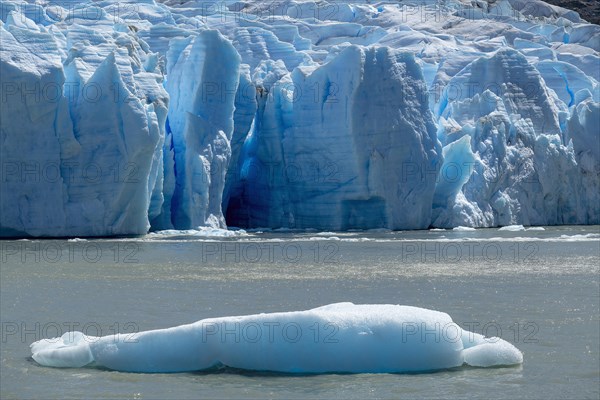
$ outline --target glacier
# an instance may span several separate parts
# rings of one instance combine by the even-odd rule
[[[410,229],[578,224],[600,224],[600,26],[588,23],[575,12],[540,1],[466,0],[404,2],[283,0],[277,3],[224,1],[0,1],[0,167],[0,237],[144,235],[150,231],[233,227],[338,230],[384,228],[397,230]]]
[[[477,333],[463,330],[445,313],[416,307],[395,305],[357,305],[350,303],[337,303],[305,311],[270,313],[233,317],[212,318],[201,320],[192,324],[131,334],[118,334],[100,337],[88,336],[80,332],[67,332],[61,338],[43,339],[31,344],[32,358],[43,366],[80,368],[86,366],[102,367],[117,371],[156,373],[213,370],[220,367],[287,373],[393,373],[433,371],[463,366],[486,367],[517,365],[523,363],[523,355],[516,347],[504,340],[496,337],[487,338]]]

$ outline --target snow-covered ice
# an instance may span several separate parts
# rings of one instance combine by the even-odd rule
[[[100,337],[86,336],[80,332],[67,332],[60,338],[39,340],[31,345],[33,359],[41,365],[55,367],[83,367],[88,365],[130,372],[176,372],[206,370],[222,366],[248,370],[290,373],[392,373],[432,371],[469,365],[479,367],[507,366],[522,364],[523,354],[511,344],[499,338],[486,338],[479,334],[461,329],[446,313],[416,307],[393,305],[355,305],[351,303],[337,303],[305,311],[286,312],[206,319],[191,324],[165,329]]]
[[[365,0],[329,1],[284,0],[274,3],[258,1],[59,1],[49,2],[0,0],[1,166],[0,236],[90,236],[139,235],[155,230],[240,227],[339,230],[383,228],[411,229],[600,223],[600,26],[587,23],[577,13],[536,0],[375,2]]]

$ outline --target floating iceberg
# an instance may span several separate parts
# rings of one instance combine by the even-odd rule
[[[221,366],[249,370],[289,373],[392,373],[432,371],[468,365],[479,367],[506,366],[523,363],[522,353],[511,344],[499,338],[485,338],[479,334],[463,330],[445,313],[414,307],[394,305],[355,305],[351,303],[337,303],[305,311],[205,319],[192,324],[165,329],[100,337],[87,336],[79,332],[68,332],[60,338],[39,340],[31,345],[33,359],[41,365],[55,367],[83,367],[88,365],[129,372],[175,372],[209,370]]]

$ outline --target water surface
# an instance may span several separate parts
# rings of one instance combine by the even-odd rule
[[[225,238],[211,238],[190,232],[170,232],[129,239],[0,241],[1,370],[1,398],[210,398],[353,399],[376,398],[599,398],[600,376],[600,296],[599,292],[600,230],[596,227],[548,227],[543,231],[501,231],[497,230],[392,232],[384,231],[334,233],[300,232],[252,232]],[[75,328],[93,335],[163,328],[217,316],[306,309],[338,301],[413,305],[448,312],[459,325],[490,336],[498,335],[516,345],[524,353],[525,363],[520,367],[484,369],[463,368],[426,374],[384,374],[295,376],[226,370],[214,373],[132,374],[90,368],[60,369],[40,367],[30,358],[29,343],[44,337],[52,337]]]

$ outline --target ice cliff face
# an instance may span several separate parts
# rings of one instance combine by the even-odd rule
[[[225,228],[225,223],[221,210],[221,203],[227,169],[231,155],[231,144],[234,122],[234,105],[239,79],[240,57],[231,44],[216,31],[206,30],[197,35],[172,42],[168,55],[168,79],[166,87],[171,96],[171,105],[168,118],[168,130],[174,156],[174,164],[167,166],[166,175],[173,184],[169,185],[168,200],[164,202],[163,210],[168,215],[162,218],[166,221],[163,227],[173,227],[188,229],[209,223]]]
[[[97,22],[84,20],[62,31],[37,25],[18,12],[10,11],[0,29],[2,47],[0,68],[2,80],[1,137],[2,173],[0,229],[3,235],[67,236],[78,235],[102,236],[120,234],[138,234],[149,230],[148,216],[162,201],[162,151],[168,96],[161,84],[162,79],[157,56],[147,52],[147,45],[136,38],[126,25],[114,24],[109,31],[99,32],[92,27]]]
[[[538,1],[427,1],[416,4],[371,4],[367,0],[318,2],[286,0],[278,3],[221,1],[59,2],[48,3],[1,1],[0,235],[5,236],[90,236],[144,234],[150,229],[186,229],[204,226],[311,228],[333,230],[378,228],[411,229],[435,227],[600,223],[600,56],[600,27],[583,22],[576,13]]]
[[[298,68],[290,75],[285,74],[283,65],[265,67],[278,81],[261,89],[255,123],[244,144],[239,174],[243,190],[230,198],[228,221],[238,226],[258,226],[329,229],[365,229],[375,226],[402,229],[428,228],[431,218],[431,204],[441,151],[436,136],[436,128],[426,102],[427,90],[420,68],[412,55],[385,47],[373,48],[349,46],[324,66]],[[427,167],[429,174],[424,174],[420,167]]]
[[[590,185],[598,187],[598,172],[587,174],[574,157],[573,146],[584,139],[575,137],[571,143],[567,136],[569,129],[560,129],[569,117],[555,93],[548,89],[539,71],[527,61],[524,55],[511,49],[497,51],[493,56],[478,58],[454,77],[443,94],[439,111],[443,122],[449,128],[443,131],[440,138],[449,144],[444,148],[445,163],[442,169],[442,183],[438,185],[434,205],[434,225],[448,227],[459,225],[470,226],[486,226],[509,225],[516,221],[528,225],[571,224],[587,224],[598,220],[598,202],[588,203],[590,188],[584,182],[591,178]],[[447,182],[460,175],[452,189],[461,186],[463,190],[449,190]],[[451,89],[457,94],[451,100]],[[462,128],[453,129],[457,124]]]

